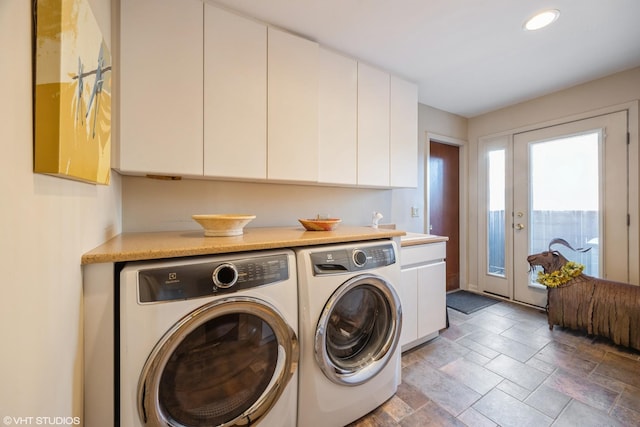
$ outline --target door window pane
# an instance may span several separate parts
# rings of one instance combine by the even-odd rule
[[[488,226],[487,235],[488,251],[488,258],[487,273],[505,277],[505,170],[505,149],[491,151],[488,154],[488,177],[489,181],[488,186],[488,202],[489,206],[487,222]]]
[[[600,223],[599,194],[599,149],[600,131],[534,143],[530,144],[530,196],[530,253],[537,253],[547,250],[550,241],[555,238],[563,238],[575,248],[591,248],[588,252],[582,253],[572,251],[562,245],[554,245],[553,249],[559,251],[568,259],[584,264],[586,275],[598,276],[599,252],[598,248]]]

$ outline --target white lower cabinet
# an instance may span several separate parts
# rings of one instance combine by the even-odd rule
[[[403,321],[400,342],[403,352],[436,337],[441,329],[446,328],[446,266],[445,262],[446,242],[439,242],[401,248],[401,271],[400,296],[403,314]]]
[[[402,310],[402,327],[400,343],[404,351],[406,345],[411,342],[416,341],[418,336],[418,301],[417,296],[418,272],[417,268],[401,269],[400,297]]]

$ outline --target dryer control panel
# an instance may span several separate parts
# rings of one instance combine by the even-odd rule
[[[310,254],[314,275],[331,274],[362,271],[387,266],[396,263],[396,256],[393,244],[388,243],[374,246],[345,248],[339,249],[314,252]]]
[[[211,262],[205,260],[201,263],[196,263],[171,267],[140,269],[138,273],[138,302],[145,303],[181,300],[236,292],[245,289],[277,283],[289,279],[289,268],[287,254],[279,254],[269,256]]]

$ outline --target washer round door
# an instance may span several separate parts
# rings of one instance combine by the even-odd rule
[[[338,288],[327,302],[319,320],[315,336],[315,358],[326,377],[335,383],[343,385],[356,385],[364,383],[379,373],[391,359],[399,342],[402,315],[399,297],[390,283],[380,276],[366,274],[353,277]]]
[[[140,417],[144,425],[157,426],[200,426],[204,425],[245,426],[257,423],[275,403],[297,368],[298,360],[298,343],[296,334],[274,307],[262,300],[248,297],[232,297],[205,305],[186,316],[173,326],[156,345],[144,366],[138,386],[138,408]]]

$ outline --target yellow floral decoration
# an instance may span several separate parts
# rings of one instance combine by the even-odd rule
[[[539,270],[536,281],[541,284],[551,288],[558,287],[568,282],[581,274],[585,266],[581,264],[571,261],[569,261],[558,270],[550,273],[545,273]]]

